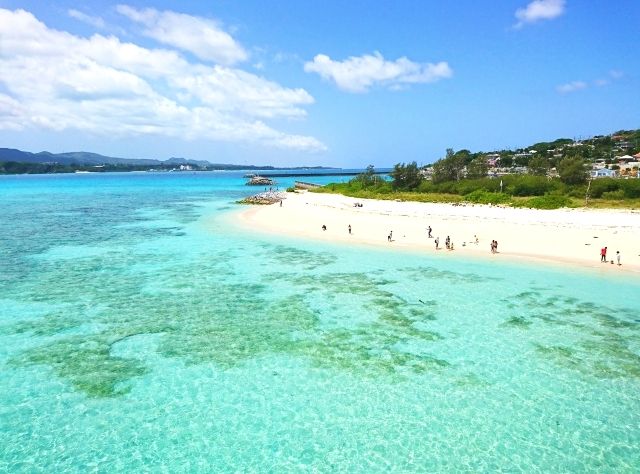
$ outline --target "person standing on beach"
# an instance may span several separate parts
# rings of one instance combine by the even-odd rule
[[[428,238],[432,238],[432,229],[430,225],[427,230],[428,232]]]
[[[616,253],[617,265],[620,266],[621,264],[621,256],[620,251],[616,251]]]
[[[435,240],[435,244],[436,250],[439,250],[439,238],[438,236]]]
[[[606,246],[601,249],[601,262],[605,262],[606,264],[606,258],[607,248]]]
[[[349,223],[348,228],[348,232],[351,236],[352,230],[351,226]]]

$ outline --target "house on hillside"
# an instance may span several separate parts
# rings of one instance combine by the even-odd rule
[[[601,169],[596,169],[591,171],[591,177],[594,178],[613,178],[617,176],[617,174],[615,170],[613,170],[605,168],[599,168]]]
[[[615,157],[619,164],[627,163],[635,161],[634,157],[630,155],[622,155],[624,156],[619,156]]]
[[[620,170],[619,172],[620,176],[629,177],[640,177],[640,162],[633,162],[629,162],[620,165]]]
[[[500,155],[496,153],[490,153],[492,154],[488,154],[485,156],[487,163],[487,165],[492,168],[498,166],[499,166],[500,159]]]

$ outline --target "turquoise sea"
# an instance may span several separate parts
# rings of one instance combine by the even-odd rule
[[[482,260],[337,246],[243,231],[233,226],[234,202],[251,192],[239,173],[170,173],[92,174],[0,177],[0,472],[497,472],[637,472],[640,468],[640,277]],[[304,179],[325,183],[336,178]],[[279,184],[286,187],[294,178],[285,178]]]

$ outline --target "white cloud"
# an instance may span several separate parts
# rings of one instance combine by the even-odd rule
[[[378,51],[371,55],[365,55],[358,57],[351,57],[343,61],[334,61],[329,56],[322,54],[316,55],[312,61],[305,63],[304,71],[318,73],[322,78],[332,81],[341,89],[348,92],[357,93],[367,92],[370,88],[376,85],[397,89],[404,85],[419,83],[428,83],[451,77],[453,72],[446,62],[420,64],[410,61],[405,56],[394,61],[387,61]]]
[[[103,29],[107,26],[102,18],[89,15],[74,9],[69,9],[68,14],[69,16],[94,27],[99,29]]]
[[[518,9],[515,13],[515,15],[518,21],[515,26],[517,29],[528,23],[534,23],[543,20],[548,20],[556,18],[562,15],[565,12],[566,0],[533,0],[523,8]]]
[[[130,136],[152,134],[181,138],[257,143],[269,146],[306,151],[321,151],[327,148],[315,138],[288,134],[270,127],[264,120],[279,118],[303,118],[306,114],[303,106],[313,103],[313,98],[303,89],[290,89],[256,75],[230,67],[189,62],[174,50],[145,48],[132,43],[125,43],[113,36],[95,35],[85,38],[49,28],[27,11],[0,9],[0,30],[3,36],[0,57],[0,129],[25,130],[31,129],[76,130],[107,136]]]
[[[621,71],[615,70],[611,70],[606,77],[602,77],[591,81],[591,85],[599,87],[603,87],[611,85],[614,82],[622,78],[625,74]],[[556,87],[557,92],[565,94],[582,90],[589,88],[589,83],[582,81],[573,81]]]
[[[589,85],[583,81],[572,81],[574,82],[567,83],[556,87],[557,91],[564,94],[586,89]]]
[[[160,11],[150,8],[139,10],[127,5],[117,5],[116,10],[134,22],[144,25],[143,34],[154,39],[159,42],[191,53],[200,59],[226,65],[230,65],[246,60],[249,56],[242,46],[238,43],[214,21],[199,17],[168,11]]]

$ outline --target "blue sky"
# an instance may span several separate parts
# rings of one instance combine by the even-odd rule
[[[640,127],[640,3],[636,0],[597,1],[557,0],[369,1],[237,0],[188,1],[56,2],[0,0],[0,146],[33,151],[91,151],[113,156],[164,159],[175,156],[216,162],[277,165],[388,166],[398,162],[430,163],[443,156],[447,148],[481,151],[517,147],[561,137],[576,138]]]

